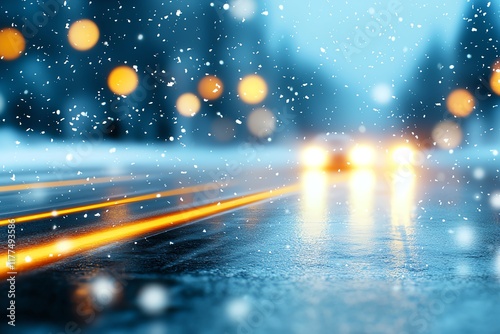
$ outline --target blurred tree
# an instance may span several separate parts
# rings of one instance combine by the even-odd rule
[[[403,132],[416,138],[417,142],[427,147],[432,145],[431,131],[437,123],[447,117],[446,104],[445,99],[450,90],[450,72],[449,67],[444,66],[450,62],[450,55],[446,51],[446,46],[441,38],[438,34],[434,34],[434,37],[429,46],[416,70],[406,82],[408,88],[407,95],[402,101],[402,110],[401,119],[403,128]]]
[[[0,92],[7,105],[2,123],[20,130],[84,140],[97,131],[105,138],[140,141],[167,140],[173,137],[200,142],[217,142],[211,135],[216,124],[224,117],[223,126],[240,141],[247,140],[250,134],[246,126],[247,117],[257,108],[267,108],[275,114],[280,132],[275,138],[286,137],[298,129],[305,131],[330,131],[340,123],[331,116],[334,89],[318,69],[307,66],[290,39],[284,39],[280,45],[268,45],[269,34],[266,30],[269,17],[259,14],[262,8],[256,8],[252,16],[244,20],[220,2],[200,2],[192,0],[182,0],[171,3],[109,1],[78,1],[49,10],[40,3],[31,3],[24,6],[2,3],[0,7],[6,14],[0,21],[3,26],[17,26],[27,37],[26,55],[12,62],[0,61],[2,85]],[[218,100],[203,101],[201,111],[192,118],[180,116],[175,107],[177,97],[186,92],[197,93],[198,81],[206,75],[217,75],[224,83],[224,92]],[[68,28],[73,22],[85,18],[94,21],[100,30],[99,42],[91,50],[81,51],[73,49],[67,40]],[[126,97],[113,94],[107,86],[107,78],[112,69],[125,64],[136,69],[139,80],[138,88]],[[237,86],[241,79],[250,74],[259,74],[267,83],[269,90],[265,100],[255,105],[245,104],[238,96]],[[256,2],[257,7],[264,4]]]
[[[474,95],[476,104],[476,112],[468,118],[483,118],[488,128],[490,127],[496,112],[494,110],[497,106],[499,102],[498,96],[492,92],[489,82],[492,74],[492,67],[499,58],[500,33],[497,28],[498,18],[500,14],[497,4],[492,4],[492,2],[487,0],[477,0],[467,3],[464,13],[464,24],[459,27],[459,35],[454,52],[456,56],[455,67],[455,73],[452,79],[456,87],[466,88]],[[471,120],[467,120],[465,123],[470,126]]]

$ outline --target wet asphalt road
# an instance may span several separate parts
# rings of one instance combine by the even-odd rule
[[[434,167],[415,170],[415,174],[362,170],[333,175],[320,172],[299,172],[286,168],[243,173],[245,180],[218,180],[225,190],[204,200],[209,202],[296,182],[300,182],[300,191],[204,219],[166,232],[109,245],[18,277],[16,288],[17,315],[15,332],[38,333],[370,333],[499,333],[500,326],[500,215],[490,206],[489,195],[499,189],[497,169],[485,166],[483,180],[473,177],[474,168],[459,171],[449,168]],[[39,237],[51,239],[89,231],[97,227],[126,224],[146,216],[196,206],[199,197],[181,195],[166,198],[96,210],[24,224],[19,234],[19,243],[36,243]],[[42,196],[32,191],[2,195],[2,205],[12,211],[2,217],[20,213],[19,197],[26,203],[37,202],[31,211],[52,207],[56,197],[72,200],[74,205],[130,194],[137,194],[214,181],[203,172],[199,178],[184,175],[143,174],[135,180],[87,186],[51,190]],[[2,284],[0,295],[7,295],[7,286]]]

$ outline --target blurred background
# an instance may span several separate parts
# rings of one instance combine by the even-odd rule
[[[367,136],[382,140],[401,137],[426,147],[437,145],[447,149],[498,142],[500,78],[497,68],[499,31],[495,28],[499,15],[499,4],[489,1],[414,1],[410,3],[394,0],[365,2],[328,0],[316,1],[262,1],[258,0],[206,1],[80,1],[44,0],[1,3],[0,25],[0,142],[11,145],[20,140],[52,141],[113,140],[128,142],[171,142],[175,144],[229,145],[257,137],[265,142],[294,140],[325,132],[342,132],[355,136]],[[447,133],[445,140],[438,133]]]
[[[471,333],[499,333],[500,257],[500,193],[498,168],[500,80],[500,3],[491,1],[315,0],[162,0],[39,0],[0,2],[0,201],[3,223],[16,219],[18,248],[17,333],[85,332],[90,333],[329,333],[336,327],[340,333]],[[174,213],[192,213],[176,226],[173,222]],[[3,282],[0,295],[6,296],[9,286]],[[8,240],[6,228],[0,230],[0,239]],[[234,203],[222,211],[220,203]]]

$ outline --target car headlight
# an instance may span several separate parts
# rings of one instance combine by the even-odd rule
[[[302,154],[302,159],[303,163],[306,167],[314,169],[318,169],[325,168],[328,162],[328,154],[325,150],[320,147],[312,146],[314,147],[309,147],[304,150]]]
[[[355,167],[368,167],[373,165],[375,161],[375,152],[373,148],[369,146],[363,145],[358,145],[351,150],[349,159],[351,164]]]

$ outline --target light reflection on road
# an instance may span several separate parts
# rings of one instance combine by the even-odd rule
[[[350,174],[349,185],[349,213],[350,217],[349,222],[349,227],[353,242],[358,242],[362,248],[370,245],[370,240],[373,229],[374,219],[374,195],[376,183],[375,173],[372,170],[355,170]]]
[[[416,176],[413,170],[402,173],[400,169],[393,170],[390,180],[391,192],[391,218],[392,232],[390,248],[394,259],[394,266],[395,270],[393,273],[394,277],[400,276],[400,270],[405,267],[408,261],[412,261],[412,256],[411,252],[412,246],[412,242],[414,238],[414,217],[416,182]]]
[[[326,228],[328,217],[328,208],[327,204],[328,198],[329,179],[328,174],[322,171],[315,171],[311,170],[306,172],[302,175],[301,182],[302,189],[301,198],[301,213],[300,236],[307,241],[313,241],[322,236]]]

